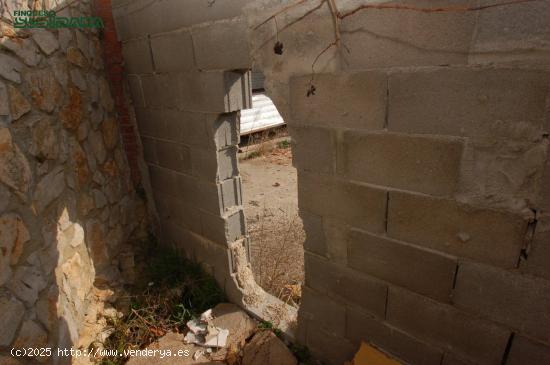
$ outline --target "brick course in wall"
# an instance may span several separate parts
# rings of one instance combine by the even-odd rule
[[[127,96],[124,90],[124,78],[123,54],[120,43],[117,38],[117,34],[113,17],[111,0],[93,0],[94,8],[95,13],[102,19],[104,26],[102,33],[103,39],[102,39],[104,63],[114,100],[116,112],[123,143],[131,173],[132,180],[136,186],[141,180],[138,162],[141,152],[139,146],[138,138],[127,103]]]

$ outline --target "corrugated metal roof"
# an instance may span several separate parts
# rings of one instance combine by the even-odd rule
[[[244,135],[279,126],[285,124],[284,120],[269,97],[263,93],[258,93],[252,95],[252,109],[246,109],[241,111],[240,130],[240,134]]]
[[[252,89],[253,91],[258,90],[262,90],[263,92],[265,78],[262,72],[253,70],[251,74],[252,74],[251,82],[252,84]]]

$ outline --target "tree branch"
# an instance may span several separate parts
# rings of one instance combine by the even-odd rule
[[[436,8],[422,7],[416,7],[407,5],[391,4],[367,4],[361,5],[356,8],[344,13],[339,14],[339,18],[342,19],[353,15],[363,10],[370,9],[375,9],[384,10],[386,9],[403,10],[427,13],[457,12],[478,11],[498,7],[517,4],[538,1],[542,0],[513,0],[507,2],[490,4],[481,6],[467,7],[440,7]]]

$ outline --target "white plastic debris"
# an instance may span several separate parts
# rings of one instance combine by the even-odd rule
[[[185,343],[190,344],[201,344],[203,341],[198,338],[193,332],[189,331],[185,336],[184,339]]]
[[[225,347],[227,343],[227,339],[229,334],[229,330],[225,329],[220,329],[218,333],[216,335],[209,338],[205,340],[204,346],[221,348]]]
[[[229,333],[229,329],[224,329],[214,326],[211,322],[213,319],[211,308],[200,315],[200,319],[194,319],[187,322],[186,324],[189,329],[189,331],[184,338],[185,343],[191,344],[190,343],[205,347],[208,347],[207,352],[212,352],[211,348],[222,348],[226,346]],[[204,352],[196,356],[200,357]],[[198,351],[194,354],[196,355]]]
[[[207,323],[202,323],[198,320],[191,320],[187,322],[187,327],[195,334],[203,333],[207,331]]]
[[[208,310],[201,314],[200,319],[203,321],[207,322],[213,320],[212,309],[208,309]]]

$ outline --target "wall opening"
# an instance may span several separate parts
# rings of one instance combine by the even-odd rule
[[[274,104],[266,93],[263,83],[264,79],[262,72],[252,70],[252,108],[241,112],[240,128],[241,140],[239,147],[239,170],[242,182],[243,202],[249,239],[251,266],[256,281],[264,290],[292,306],[298,307],[301,297],[301,287],[304,281],[304,259],[303,246],[305,235],[302,221],[298,213],[297,169],[292,165],[292,154],[291,139],[286,124]]]

